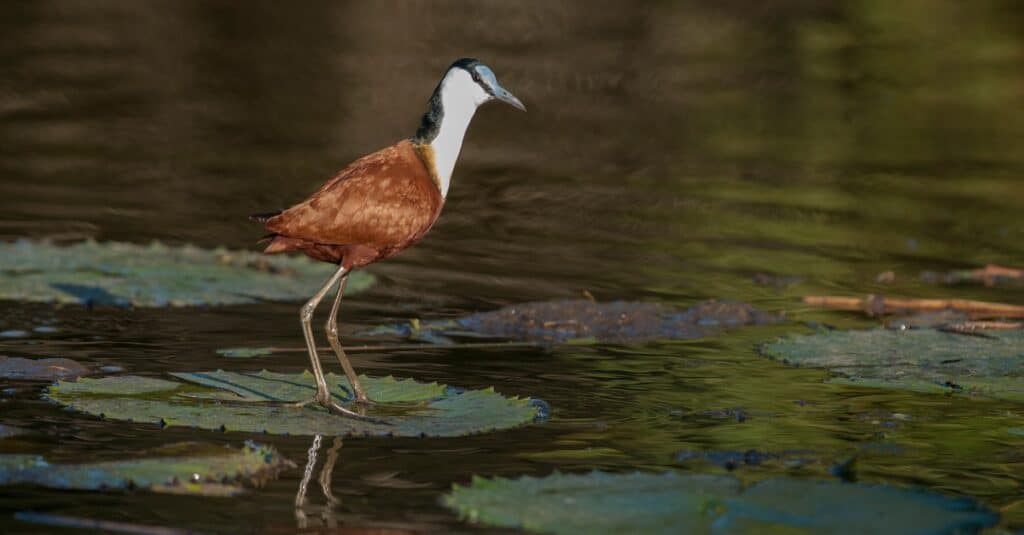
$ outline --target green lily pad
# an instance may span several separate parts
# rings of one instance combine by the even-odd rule
[[[828,331],[810,335],[789,337],[762,347],[763,354],[793,365],[826,368],[837,374],[830,382],[926,392],[960,393],[983,396],[1024,403],[1024,331],[994,331],[978,336],[950,333],[929,329],[898,331],[882,329],[861,331]]]
[[[37,455],[0,455],[0,485],[34,485],[54,488],[80,490],[143,489],[164,493],[230,496],[244,492],[243,482],[256,485],[273,478],[283,469],[294,465],[279,455],[274,448],[249,442],[239,449],[196,443],[177,444],[151,451],[144,458],[120,461],[85,463],[52,463]]]
[[[753,533],[776,532],[823,533],[951,533],[978,529],[996,524],[999,516],[967,498],[955,498],[920,490],[874,485],[778,478],[762,481],[744,490],[734,477],[703,474],[683,475],[672,472],[657,474],[614,474],[596,472],[580,475],[554,474],[543,478],[525,477],[516,480],[475,478],[470,486],[456,486],[443,502],[471,522],[549,533]]]
[[[376,403],[370,406],[367,415],[380,421],[359,420],[331,414],[314,404],[294,408],[286,404],[310,400],[315,392],[315,381],[311,373],[283,374],[265,371],[242,373],[219,371],[171,374],[184,382],[134,376],[116,376],[59,383],[49,388],[48,395],[51,400],[84,412],[110,419],[217,430],[299,435],[366,436],[459,436],[515,427],[546,416],[546,405],[538,400],[503,397],[491,388],[480,390],[462,390],[435,383],[422,383],[409,379],[400,380],[392,377],[360,377],[368,394]],[[345,377],[326,374],[334,399],[340,403],[352,400],[351,389]]]
[[[78,377],[90,373],[89,369],[74,360],[63,358],[53,358],[31,359],[15,357],[0,356],[0,378],[20,380],[50,381],[58,379],[66,379]]]
[[[452,320],[416,321],[409,325],[385,326],[372,330],[369,334],[397,335],[434,343],[450,343],[451,336],[490,337],[545,343],[633,343],[660,338],[671,339],[691,339],[714,335],[725,329],[749,325],[760,325],[777,323],[783,319],[781,315],[763,312],[748,304],[709,300],[680,311],[655,303],[620,301],[600,303],[582,299],[516,304],[493,311],[478,313]]]
[[[273,354],[272,348],[268,347],[237,347],[233,348],[224,348],[216,350],[216,352],[219,356],[231,358],[252,358],[256,357],[269,356]]]
[[[266,256],[256,252],[227,250],[222,248],[208,250],[190,246],[172,247],[155,242],[149,245],[87,241],[68,246],[58,246],[48,242],[22,240],[0,245],[0,299],[28,301],[147,307],[248,304],[266,300],[291,301],[306,299],[329,277],[334,267],[302,257]],[[353,293],[364,290],[372,284],[373,276],[357,271],[350,278],[346,292]]]

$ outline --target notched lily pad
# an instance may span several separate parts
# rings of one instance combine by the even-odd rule
[[[835,373],[831,382],[929,392],[947,392],[977,395],[1024,403],[1024,331],[993,331],[980,335],[958,334],[929,329],[898,331],[882,329],[861,331],[828,331],[809,335],[788,337],[761,347],[764,354],[792,365],[826,368]]]
[[[76,361],[65,358],[52,358],[32,359],[17,357],[0,356],[0,378],[17,380],[36,381],[52,381],[58,379],[71,379],[90,373],[89,369]]]
[[[61,489],[82,490],[138,489],[167,493],[230,496],[244,492],[243,483],[258,486],[277,475],[281,470],[294,466],[290,461],[281,457],[274,448],[248,442],[239,449],[196,443],[181,443],[150,451],[144,458],[122,461],[83,463],[52,463],[37,455],[0,455],[0,485],[34,485]]]
[[[360,377],[368,394],[375,402],[366,413],[382,422],[367,421],[333,415],[313,404],[300,408],[286,405],[311,399],[316,390],[312,374],[282,374],[265,371],[240,373],[219,371],[171,374],[184,382],[134,376],[118,376],[59,383],[48,388],[50,400],[87,413],[111,419],[225,431],[262,432],[273,434],[352,436],[458,436],[512,428],[546,416],[546,404],[538,400],[503,397],[492,389],[466,391],[435,383],[422,383],[409,379],[400,380],[392,377]],[[336,401],[343,404],[353,398],[346,378],[328,374],[327,380]]]
[[[0,245],[0,299],[49,302],[146,307],[245,304],[267,300],[288,301],[305,299],[330,276],[331,267],[302,257],[266,256],[256,252],[227,250],[222,248],[208,250],[190,246],[172,247],[155,242],[149,245],[87,241],[68,246],[58,246],[48,242],[22,240]],[[374,282],[371,275],[359,271],[350,277],[346,292],[353,293],[366,289]]]
[[[448,342],[451,336],[491,337],[545,343],[601,342],[606,343],[632,343],[659,338],[678,339],[690,339],[713,335],[726,328],[777,323],[783,319],[781,315],[761,311],[748,304],[713,301],[703,302],[681,312],[655,303],[621,301],[602,303],[581,299],[511,305],[494,311],[479,313],[452,320],[414,322],[410,325],[379,328],[372,333],[381,334],[396,334],[430,342]]]
[[[766,532],[853,533],[951,533],[975,530],[996,524],[999,516],[967,498],[955,498],[920,490],[874,485],[778,478],[762,481],[744,490],[734,477],[702,474],[683,475],[672,472],[657,474],[614,474],[594,472],[580,475],[554,474],[543,478],[525,477],[516,480],[475,478],[470,486],[456,486],[443,502],[471,522],[550,533],[762,533]]]

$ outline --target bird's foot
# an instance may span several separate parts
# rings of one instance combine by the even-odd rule
[[[370,417],[365,414],[365,406],[376,403],[368,399],[362,400],[354,400],[353,403],[357,404],[360,409],[358,412],[344,407],[335,402],[329,396],[322,396],[318,395],[304,401],[286,404],[286,406],[293,408],[304,408],[309,405],[314,404],[318,405],[326,409],[333,414],[341,416],[349,417],[363,421],[388,425],[387,422],[378,418]]]
[[[319,404],[333,414],[348,417],[367,422],[389,425],[386,421],[366,415],[364,407],[362,403],[359,403],[361,409],[359,412],[343,407],[332,400],[325,400],[327,401],[317,400]]]
[[[315,396],[311,398],[304,401],[291,403],[288,403],[284,406],[291,408],[303,408],[310,404],[316,403],[319,404],[319,399]]]

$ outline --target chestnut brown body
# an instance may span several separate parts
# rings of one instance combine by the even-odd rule
[[[361,158],[339,172],[306,200],[266,220],[266,229],[271,232],[272,240],[264,252],[270,254],[299,251],[315,259],[340,265],[351,270],[394,255],[419,241],[433,225],[441,211],[444,201],[429,165],[430,147],[417,146],[407,139]]]

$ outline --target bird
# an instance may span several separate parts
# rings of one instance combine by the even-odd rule
[[[461,58],[450,65],[433,92],[414,136],[357,159],[335,174],[308,198],[286,209],[251,215],[250,219],[266,226],[264,254],[300,252],[316,260],[339,266],[325,283],[300,309],[300,322],[316,384],[314,398],[294,405],[301,406],[315,403],[338,415],[366,419],[365,415],[343,406],[332,400],[317,351],[311,324],[315,309],[334,286],[338,287],[325,327],[328,341],[351,385],[354,401],[361,406],[371,403],[339,341],[337,316],[348,277],[353,271],[393,256],[420,241],[431,228],[442,211],[465,134],[478,107],[492,101],[503,102],[521,111],[527,110],[520,100],[500,85],[493,70],[475,58]]]

